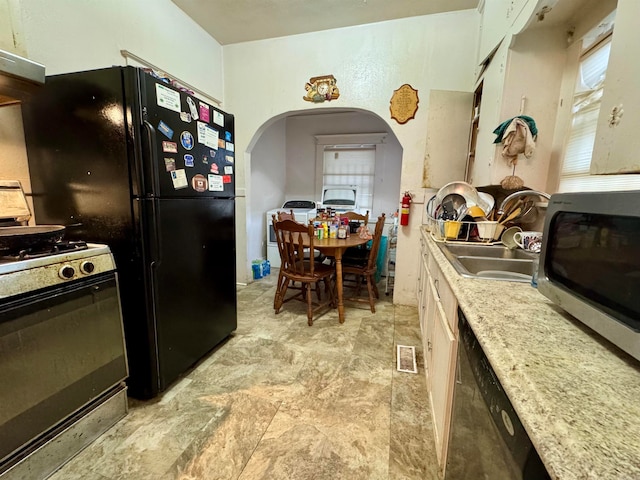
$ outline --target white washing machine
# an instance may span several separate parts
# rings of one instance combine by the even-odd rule
[[[287,211],[285,212],[293,211],[294,217],[297,222],[306,224],[317,216],[316,204],[314,201],[300,200],[290,200],[285,202],[281,208],[273,209],[266,212],[266,226],[267,248],[267,259],[273,268],[280,268],[280,259],[275,234],[272,223],[272,215],[277,215],[278,212]]]

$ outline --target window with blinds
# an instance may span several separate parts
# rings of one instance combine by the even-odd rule
[[[323,185],[354,185],[358,187],[358,197],[356,202],[359,209],[372,211],[375,173],[375,147],[367,148],[351,148],[347,146],[343,148],[333,147],[325,147],[323,163]]]
[[[572,111],[572,119],[564,155],[563,164],[558,191],[563,192],[594,191],[604,191],[640,189],[640,175],[590,175],[589,171],[595,139],[611,46],[611,37],[615,12],[600,23],[596,29],[585,37],[585,44],[579,67],[574,93]],[[607,29],[602,33],[597,31]]]

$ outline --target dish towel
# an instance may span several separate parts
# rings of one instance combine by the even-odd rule
[[[538,131],[535,121],[532,117],[524,115],[519,115],[519,116],[511,118],[501,123],[493,132],[497,136],[493,143],[497,144],[502,142],[505,131],[515,118],[520,118],[526,122],[532,135],[535,141]]]
[[[535,144],[532,133],[527,122],[521,118],[515,117],[505,130],[503,136],[502,141],[503,145],[502,156],[507,159],[508,165],[515,165],[519,154],[523,153],[527,159],[531,157],[535,149]]]

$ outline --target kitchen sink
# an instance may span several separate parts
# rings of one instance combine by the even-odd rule
[[[493,245],[453,244],[437,243],[447,259],[462,277],[521,282],[530,282],[535,259],[537,254],[518,249],[511,250],[504,246]]]

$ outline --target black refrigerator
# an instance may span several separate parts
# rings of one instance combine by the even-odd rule
[[[22,108],[36,223],[66,225],[65,239],[107,244],[111,248],[117,265],[130,375],[127,381],[131,397],[151,398],[164,390],[230,334],[237,326],[234,181],[235,177],[234,117],[153,75],[135,67],[116,67],[47,77],[45,85]]]

